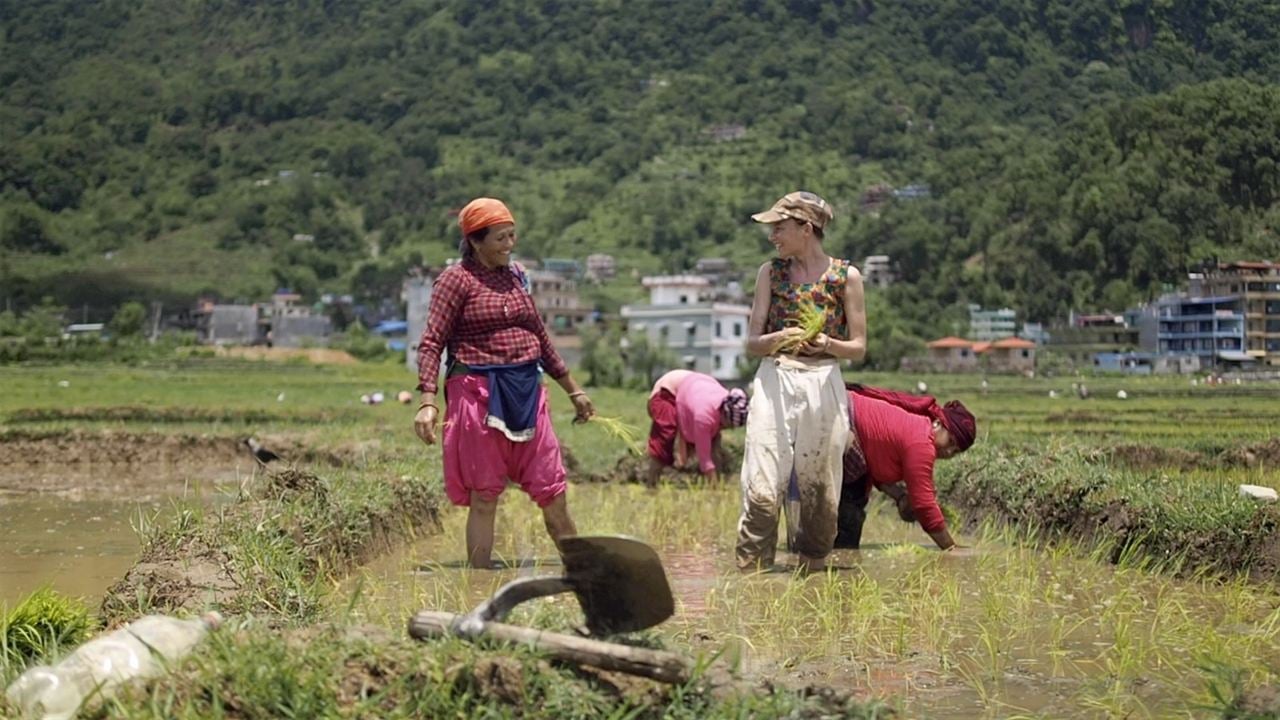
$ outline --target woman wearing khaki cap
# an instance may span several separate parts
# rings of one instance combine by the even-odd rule
[[[828,203],[813,193],[798,190],[783,197],[768,210],[752,216],[754,221],[770,225],[770,240],[777,250],[777,257],[763,264],[758,271],[746,348],[749,354],[764,358],[753,380],[742,472],[743,507],[736,546],[737,565],[743,570],[766,569],[773,564],[780,511],[787,492],[788,481],[794,471],[800,500],[798,524],[801,531],[794,540],[802,570],[821,570],[834,544],[842,469],[842,456],[849,437],[848,398],[841,375],[840,360],[862,360],[866,345],[864,300],[860,272],[846,260],[833,258],[822,249],[823,230],[834,216]],[[810,303],[823,317],[822,331],[808,341],[800,326],[802,309]]]

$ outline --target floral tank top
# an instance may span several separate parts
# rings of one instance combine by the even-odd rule
[[[764,332],[769,333],[799,324],[797,317],[802,300],[810,300],[825,316],[824,333],[833,338],[843,340],[848,338],[844,301],[844,294],[851,262],[844,259],[832,258],[828,270],[814,283],[791,283],[790,278],[790,261],[782,258],[773,258],[770,270],[770,299]]]

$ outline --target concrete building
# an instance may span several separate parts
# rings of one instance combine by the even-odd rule
[[[1189,297],[1181,295],[1166,295],[1155,302],[1157,324],[1157,351],[1162,354],[1193,354],[1199,356],[1202,366],[1218,368],[1237,367],[1254,363],[1254,357],[1244,352],[1245,344],[1245,316],[1241,309],[1242,302],[1239,296],[1231,295],[1211,297]]]
[[[920,370],[936,372],[971,372],[982,371],[994,373],[1010,373],[1025,374],[1035,371],[1036,343],[1020,338],[1008,337],[993,341],[972,340],[950,336],[927,343],[926,356],[904,363],[904,370]]]
[[[1271,366],[1280,366],[1280,262],[1233,262],[1219,264],[1204,274],[1203,281],[1207,294],[1221,296],[1239,296],[1245,327],[1245,344],[1242,350],[1257,362]]]
[[[886,288],[893,283],[896,278],[890,262],[890,255],[867,255],[861,269],[864,286],[869,287]]]
[[[601,281],[614,278],[617,273],[617,265],[616,260],[612,255],[599,253],[588,255],[586,259],[585,277],[590,280]]]
[[[1057,355],[1067,358],[1077,367],[1097,366],[1095,359],[1098,354],[1117,355],[1134,352],[1142,349],[1140,341],[1140,327],[1129,325],[1125,315],[1107,314],[1077,314],[1073,312],[1069,316],[1067,325],[1056,327],[1050,333],[1046,347]]]
[[[737,379],[739,362],[744,357],[750,309],[747,305],[713,301],[711,283],[704,277],[690,275],[646,277],[642,282],[650,291],[650,304],[625,306],[620,310],[628,333],[643,333],[651,343],[668,349],[680,361],[680,366],[727,380]]]
[[[301,303],[301,295],[282,289],[273,294],[271,304],[264,307],[259,304],[259,320],[262,335],[270,346],[289,348],[326,345],[332,330],[331,321],[327,316],[314,314],[311,307]]]
[[[975,343],[974,352],[980,355],[984,367],[988,372],[1026,374],[1034,372],[1036,347],[1035,343],[1021,338],[1013,337],[1006,337],[987,343],[981,342]]]
[[[1137,352],[1099,352],[1094,355],[1094,370],[1102,372],[1113,372],[1137,375],[1174,374],[1186,374],[1199,372],[1201,368],[1200,356],[1192,354],[1160,354],[1143,351]]]
[[[976,304],[969,304],[970,323],[969,334],[971,338],[981,341],[992,341],[1003,338],[1015,336],[1017,331],[1017,316],[1015,311],[1009,308],[1004,308],[996,310],[985,310]]]
[[[980,369],[977,355],[973,350],[973,341],[952,336],[948,336],[926,344],[926,358],[928,369],[938,372],[958,372],[975,371]]]
[[[405,356],[406,366],[413,372],[417,373],[417,347],[426,324],[433,284],[433,278],[430,272],[421,268],[414,268],[402,282],[401,297],[406,307],[406,341]]]
[[[588,308],[581,307],[576,282],[558,273],[545,270],[527,270],[530,283],[530,291],[546,328],[553,334],[563,334],[576,332],[578,327],[590,317],[592,310]]]
[[[257,305],[228,305],[209,303],[194,314],[198,341],[205,344],[220,345],[251,345],[260,341],[260,329]]]

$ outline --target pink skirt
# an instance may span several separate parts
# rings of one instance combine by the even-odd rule
[[[487,501],[496,500],[504,490],[508,479],[521,487],[539,507],[545,507],[566,491],[565,473],[558,440],[554,433],[548,409],[546,388],[540,388],[534,438],[528,442],[513,442],[501,432],[485,424],[489,397],[487,376],[467,373],[446,380],[447,402],[443,435],[444,482],[447,497],[455,506],[470,506],[472,491]]]

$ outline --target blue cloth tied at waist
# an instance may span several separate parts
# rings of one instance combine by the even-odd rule
[[[542,369],[539,361],[510,365],[471,365],[467,368],[473,373],[487,375],[489,394],[486,421],[487,426],[498,430],[513,442],[529,442],[534,438],[540,397]]]

